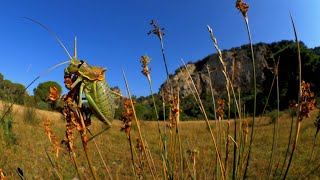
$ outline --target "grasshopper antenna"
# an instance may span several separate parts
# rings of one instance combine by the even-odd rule
[[[0,122],[3,121],[3,120],[13,106],[17,101],[31,85],[42,76],[47,73],[59,66],[69,63],[69,61],[65,61],[65,62],[60,63],[48,69],[42,73],[37,77],[30,83],[28,85],[18,96],[19,97],[15,98],[13,102],[10,106],[5,112],[0,121]],[[26,17],[22,17],[22,18],[27,19],[36,23],[46,29],[60,44],[68,55],[71,60],[72,58],[70,54],[60,39],[48,28],[44,25],[37,21],[31,18]],[[76,45],[75,46],[75,58],[76,56]],[[75,44],[76,44],[76,40],[75,39]]]
[[[71,60],[72,58],[70,54],[62,42],[57,36],[57,35],[52,32],[49,28],[37,21],[31,18],[26,17],[22,17],[22,18],[27,19],[34,22],[35,23],[36,23],[44,28],[57,40],[66,52],[68,55]]]
[[[28,85],[19,95],[17,98],[15,98],[13,102],[10,106],[5,112],[0,121],[1,123],[5,117],[8,113],[12,107],[17,101],[24,93],[35,81],[45,74],[49,72],[59,66],[65,64],[69,63],[69,61],[65,61],[65,62],[60,63],[48,69],[42,73],[37,77],[30,83]]]
[[[75,36],[74,43],[74,58],[77,58],[77,39]]]

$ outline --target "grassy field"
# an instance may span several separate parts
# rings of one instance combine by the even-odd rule
[[[20,175],[24,179],[163,179],[294,179],[315,179],[320,177],[319,169],[320,165],[319,147],[316,146],[311,157],[316,131],[314,121],[318,114],[314,94],[310,89],[310,85],[301,80],[301,66],[299,66],[298,90],[298,103],[291,103],[292,107],[298,110],[296,117],[290,117],[289,112],[282,112],[278,119],[275,111],[268,116],[260,118],[256,115],[257,109],[257,88],[255,68],[255,60],[247,13],[249,6],[240,0],[236,0],[236,7],[241,13],[244,19],[247,30],[251,50],[253,85],[252,117],[245,118],[240,100],[236,103],[237,114],[233,117],[241,117],[241,119],[222,120],[226,115],[230,118],[231,102],[239,97],[234,88],[222,54],[212,30],[208,25],[210,37],[218,54],[226,84],[227,99],[212,100],[218,107],[214,108],[218,121],[210,121],[207,116],[201,99],[193,80],[189,86],[206,120],[199,121],[180,122],[180,103],[179,88],[175,89],[171,86],[166,92],[161,92],[164,103],[168,106],[171,123],[152,121],[139,121],[136,116],[127,82],[124,74],[124,80],[127,86],[128,99],[124,98],[123,112],[120,118],[127,123],[126,132],[119,130],[124,128],[122,122],[118,120],[113,120],[113,126],[108,131],[88,142],[91,136],[87,134],[88,121],[84,121],[84,109],[80,109],[78,102],[80,87],[85,84],[79,76],[87,77],[78,68],[71,74],[65,74],[65,84],[70,90],[67,96],[63,96],[64,106],[64,116],[58,113],[37,110],[33,108],[15,105],[10,113],[1,121],[0,145],[0,180],[4,174],[10,179],[18,179]],[[162,28],[152,19],[151,24],[154,29],[149,32],[159,38],[169,86],[170,80],[164,52]],[[148,66],[150,60],[146,57],[141,60],[143,69],[142,73],[147,77],[152,95],[152,89],[150,73]],[[95,119],[88,128],[95,134],[106,128],[104,124]],[[278,81],[278,64],[273,67],[276,90],[279,90]],[[87,81],[104,81],[104,70],[96,77]],[[300,49],[297,36],[295,31],[298,60],[301,65]],[[58,91],[51,91],[50,99],[55,101],[58,97]],[[2,103],[2,116],[9,104]],[[70,60],[72,69],[79,66]],[[76,82],[84,83],[73,87]],[[193,79],[188,71],[188,78]],[[211,68],[206,66],[209,74]],[[292,24],[295,32],[294,23],[292,19]],[[105,97],[112,97],[110,93]],[[214,87],[210,87],[212,93]],[[106,87],[100,89],[105,91]],[[114,107],[108,105],[110,109]],[[72,126],[75,131],[71,131]],[[318,120],[318,129],[320,124]]]
[[[58,171],[62,174],[64,179],[70,179],[77,177],[73,162],[65,146],[61,145],[58,158],[55,159],[51,144],[48,137],[45,133],[43,123],[49,118],[51,121],[50,127],[60,141],[64,138],[65,130],[65,124],[62,117],[59,113],[35,110],[37,123],[28,123],[24,118],[25,107],[15,105],[12,112],[14,121],[13,126],[13,131],[17,139],[16,144],[7,146],[1,138],[1,146],[0,167],[8,178],[18,179],[18,174],[15,172],[18,167],[22,169],[27,179],[56,179],[58,178],[46,154],[47,151],[52,161],[58,162]],[[99,178],[104,179],[111,179],[107,172],[109,171],[113,179],[134,179],[131,161],[130,148],[126,134],[120,131],[121,123],[119,120],[113,120],[113,127],[103,134],[95,139],[105,161],[108,170],[105,169],[93,142],[89,142],[89,150],[96,170]],[[195,173],[198,179],[214,179],[215,166],[216,158],[213,144],[210,140],[210,135],[207,127],[204,121],[190,121],[186,122],[181,122],[180,133],[183,150],[185,165],[189,167],[184,173],[186,178],[191,178],[191,174]],[[266,179],[267,171],[271,152],[273,124],[271,123],[269,118],[258,119],[256,126],[252,152],[252,157],[250,166],[248,172],[248,178],[257,179]],[[316,113],[315,111],[310,118],[303,120],[299,142],[288,177],[290,178],[297,178],[311,171],[320,162],[319,152],[319,146],[317,146],[311,163],[309,163],[309,159],[313,144],[313,140],[316,130],[313,124]],[[162,178],[162,163],[160,155],[158,125],[156,121],[152,122],[141,122],[141,129],[145,140],[153,158],[158,178]],[[279,170],[282,165],[284,156],[287,146],[290,128],[291,117],[284,113],[279,120],[279,135],[278,146],[279,150],[275,162],[275,168],[279,165]],[[79,135],[75,136],[76,148],[76,155],[79,162],[79,167],[82,178],[91,179],[91,175],[82,147]],[[95,119],[90,127],[93,132],[97,132],[105,126]],[[141,173],[148,179],[152,178],[146,164],[141,166]],[[320,177],[319,169],[310,174],[309,178],[314,179]],[[166,127],[168,145],[171,144],[170,128]],[[134,124],[131,130],[134,137],[137,137],[137,130]],[[216,125],[212,120],[210,126],[216,130]],[[228,156],[232,156],[233,144],[229,144],[231,152]],[[164,124],[160,122],[161,129],[164,133]],[[136,146],[136,138],[132,138],[133,145]],[[171,153],[173,148],[168,146],[168,153]],[[231,129],[233,129],[234,121],[231,121]],[[196,152],[194,157],[188,152]],[[232,165],[232,158],[229,158],[229,164]],[[182,170],[176,166],[176,171]],[[226,120],[222,125],[227,126]]]

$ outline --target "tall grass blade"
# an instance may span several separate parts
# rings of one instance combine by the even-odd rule
[[[133,109],[134,117],[136,123],[139,136],[140,140],[142,144],[142,148],[144,152],[145,157],[147,161],[149,169],[154,179],[156,179],[155,172],[155,167],[152,167],[151,160],[149,160],[153,157],[149,157],[147,151],[146,152],[146,147],[143,139],[141,130],[140,123],[138,120],[134,106],[131,96],[131,95],[128,84],[126,77],[126,76],[123,69],[122,68],[122,72],[123,76],[126,86],[128,96],[131,102],[131,105]]]
[[[270,179],[274,161],[274,155],[276,154],[277,150],[278,131],[279,113],[280,109],[279,87],[278,71],[279,59],[281,58],[278,58],[278,61],[274,71],[276,77],[276,81],[277,97],[277,116],[274,123],[273,138],[272,151],[270,159],[268,174],[268,179]]]
[[[302,72],[301,67],[301,62],[300,47],[296,30],[294,22],[292,17],[290,13],[290,16],[294,32],[295,39],[297,46],[298,57],[299,71],[299,85],[298,102],[298,115],[296,131],[294,144],[293,145],[292,150],[288,164],[284,175],[283,179],[287,179],[286,178],[288,174],[293,157],[298,141],[299,134],[300,132],[301,122],[299,119],[299,118],[301,111],[301,102],[300,100],[302,96],[301,77]]]

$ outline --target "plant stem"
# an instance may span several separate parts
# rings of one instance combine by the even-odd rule
[[[123,77],[125,82],[128,95],[128,96],[130,100],[133,111],[134,117],[136,123],[139,136],[139,138],[142,144],[142,149],[143,149],[146,160],[147,160],[148,166],[154,179],[156,179],[154,169],[155,171],[155,167],[152,168],[151,165],[150,158],[152,158],[153,157],[149,157],[147,151],[146,153],[146,149],[144,141],[142,137],[141,129],[140,126],[140,122],[138,120],[132,99],[127,80],[123,69],[122,68]]]
[[[252,152],[252,147],[254,132],[255,119],[256,111],[256,97],[257,93],[256,86],[256,76],[255,61],[253,48],[251,36],[248,20],[248,18],[246,15],[244,18],[247,30],[249,40],[251,49],[252,62],[253,72],[253,80],[254,96],[253,113],[251,129],[252,132],[251,133],[249,148],[248,157],[245,170],[244,177],[244,178],[246,177],[249,164],[250,160],[251,150]]]
[[[301,122],[300,118],[301,110],[301,99],[302,95],[301,78],[302,80],[301,76],[302,72],[301,67],[301,60],[300,51],[300,47],[298,39],[294,22],[292,17],[290,13],[290,16],[294,32],[296,44],[297,44],[298,61],[299,67],[299,85],[298,102],[298,112],[297,127],[294,144],[293,143],[293,148],[290,157],[285,174],[284,175],[283,179],[285,179],[288,173],[293,157],[297,144],[300,131]]]
[[[274,161],[274,154],[276,153],[277,149],[278,131],[279,112],[280,107],[279,96],[279,85],[278,74],[278,70],[279,58],[277,64],[275,71],[276,80],[277,90],[277,116],[274,123],[274,129],[273,138],[272,151],[269,166],[268,175],[268,179],[270,179]]]

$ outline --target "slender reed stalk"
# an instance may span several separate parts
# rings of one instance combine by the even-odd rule
[[[108,175],[111,180],[113,180],[113,179],[110,173],[109,169],[108,169],[103,157],[99,148],[94,138],[93,141],[98,152],[100,158],[105,168],[105,170],[106,170]],[[87,130],[92,137],[93,135],[89,129],[87,129]]]
[[[141,130],[140,123],[137,118],[134,106],[131,96],[131,95],[128,84],[123,68],[122,71],[124,79],[126,86],[128,96],[130,100],[133,111],[134,117],[136,123],[139,136],[139,138],[142,144],[142,148],[144,152],[145,157],[147,161],[149,169],[154,179],[156,179],[155,172],[155,167],[152,167],[151,160],[149,159],[153,158],[150,156],[149,158],[147,151],[146,153],[146,149],[145,144],[143,139]]]
[[[78,177],[80,180],[82,179],[80,175],[79,167],[75,152],[74,153],[73,145],[72,134],[69,135],[68,131],[66,131],[66,136],[68,140],[68,145],[69,153],[73,161]]]
[[[206,67],[209,79],[209,85],[212,98],[212,102],[214,111],[214,116],[216,121],[217,120],[216,105],[215,100],[215,96],[213,90],[212,82],[211,78],[211,74],[212,70],[210,69],[209,65],[206,64],[205,67]]]
[[[218,120],[216,110],[215,96],[214,95],[213,88],[212,84],[211,75],[212,70],[210,69],[209,65],[206,64],[205,67],[206,67],[209,79],[210,92],[211,92],[212,101],[214,113],[215,122],[217,123],[215,123],[216,129],[216,137],[219,137],[220,132],[219,134],[218,122],[217,124]],[[215,169],[216,173],[217,179],[219,179],[219,175],[218,171],[219,171],[218,161],[218,157],[216,157],[216,162],[215,160],[216,164],[216,171]],[[218,144],[220,141],[220,139],[218,139]],[[221,148],[221,145],[220,146]]]
[[[301,121],[299,120],[301,111],[301,100],[302,94],[301,79],[302,81],[301,74],[302,74],[301,65],[300,47],[296,30],[294,22],[292,17],[290,13],[290,16],[294,32],[295,39],[297,46],[298,57],[299,71],[299,85],[298,102],[298,117],[296,131],[295,138],[292,150],[288,164],[284,175],[283,179],[285,179],[289,171],[290,167],[293,157],[298,141],[299,133],[300,133]]]
[[[152,83],[151,79],[150,72],[148,65],[150,63],[150,59],[149,57],[145,55],[146,56],[142,56],[140,61],[142,65],[143,69],[141,72],[142,72],[142,74],[146,76],[149,84],[150,91],[152,98],[154,106],[154,108],[157,120],[158,120],[158,125],[159,123],[159,117],[156,104],[155,101],[153,92],[152,87]]]
[[[51,165],[59,179],[62,180],[62,176],[60,174],[58,170],[55,166],[48,153],[46,149],[45,152],[48,158]],[[1,180],[1,176],[0,178]]]
[[[254,94],[253,113],[251,129],[251,134],[249,146],[248,157],[244,174],[244,178],[246,177],[249,164],[250,160],[250,155],[251,155],[254,132],[254,130],[256,111],[256,97],[257,93],[256,82],[256,76],[255,61],[253,47],[250,30],[247,13],[249,8],[249,6],[241,0],[237,0],[236,3],[236,8],[241,12],[245,22],[247,30],[247,33],[249,40],[251,50],[253,74],[253,84]]]
[[[220,166],[221,173],[224,174],[225,174],[225,169],[222,162],[219,150],[218,149],[215,137],[214,136],[206,113],[198,92],[194,82],[188,69],[185,64],[183,60],[182,60],[184,64],[186,70],[187,70],[189,77],[191,80],[193,86],[196,92],[197,97],[200,104],[199,108],[202,109],[203,114],[205,118],[205,121],[210,133],[214,146],[216,153],[218,157],[218,161]],[[224,175],[223,177],[222,175],[222,179],[225,179]]]
[[[238,155],[235,169],[236,173],[235,171],[235,177],[234,175],[233,179],[237,179],[238,175],[239,168],[242,152],[242,146],[243,148],[242,143],[243,143],[242,139],[243,137],[242,128],[242,121],[243,117],[242,116],[242,111],[240,107],[240,110],[239,115],[240,113],[239,120],[239,140]],[[240,87],[238,90],[238,104],[241,105],[241,100]]]
[[[314,124],[316,128],[316,132],[314,137],[313,144],[311,152],[307,165],[308,166],[304,168],[306,169],[310,169],[308,168],[310,167],[314,152],[316,145],[317,136],[319,132],[320,128],[320,114],[318,114],[318,115],[314,123]]]
[[[170,81],[169,73],[168,68],[165,53],[164,49],[163,36],[166,35],[162,32],[164,29],[165,28],[160,28],[160,26],[153,20],[152,19],[150,24],[155,28],[148,32],[148,35],[152,34],[156,35],[159,39],[160,42],[162,55],[165,68],[167,77],[167,84],[169,85],[170,89],[170,96],[174,95],[173,94],[173,90]],[[168,162],[167,143],[166,136],[166,128],[164,125],[164,140],[163,144],[164,148],[163,147],[164,153],[165,161]],[[163,103],[164,121],[165,123],[166,122],[165,113],[165,100],[163,95]],[[166,163],[167,165],[168,166],[168,163]],[[168,167],[166,168],[168,169]],[[169,98],[170,100],[170,97]]]
[[[274,72],[276,77],[276,81],[277,97],[277,116],[274,123],[274,129],[273,138],[272,151],[270,159],[268,174],[268,179],[270,179],[274,161],[274,155],[276,154],[277,150],[278,131],[278,129],[279,123],[278,125],[279,117],[280,102],[279,93],[279,86],[278,71],[279,59],[281,58],[278,58],[278,61],[274,68]]]
[[[86,128],[82,128],[82,132],[80,132],[84,151],[89,165],[90,169],[92,175],[95,180],[98,179],[96,173],[94,169],[93,163],[92,163],[90,155],[88,150],[87,143],[87,139],[88,139],[87,137]],[[81,113],[78,113],[78,117],[80,118],[81,125],[82,127],[86,127],[84,121],[83,117]]]
[[[285,156],[283,163],[280,173],[279,177],[281,177],[283,173],[284,168],[286,164],[290,148],[290,146],[292,138],[293,133],[294,117],[294,112],[292,109],[291,116],[291,124],[289,136],[288,143],[285,155],[284,158]]]
[[[192,86],[190,84],[188,80],[187,79],[189,79],[189,75],[187,73],[183,72],[182,68],[180,68],[180,72],[182,73],[184,77],[188,77],[186,79],[186,84],[187,82],[188,87],[190,90],[195,100],[198,105],[199,107],[200,105],[200,103],[197,98],[196,93]],[[181,57],[181,61],[184,62],[184,61]],[[202,113],[202,108],[201,111]]]
[[[229,146],[229,138],[228,138],[230,134],[230,118],[231,108],[231,104],[230,87],[234,99],[237,99],[235,93],[233,85],[231,79],[228,74],[226,65],[225,64],[222,54],[221,50],[220,50],[216,39],[214,36],[212,28],[208,25],[207,24],[207,28],[210,34],[210,38],[212,39],[214,46],[218,53],[218,55],[220,62],[223,67],[222,72],[226,80],[226,88],[228,100],[228,105],[227,103],[228,111],[227,131],[225,139],[226,143],[225,154],[225,174],[226,179],[228,175],[228,166]],[[234,101],[239,117],[241,117],[240,113],[240,109],[238,104],[237,101]],[[221,119],[219,119],[219,126],[221,130]],[[220,144],[220,148],[221,146],[222,148],[222,144]],[[220,139],[220,143],[221,143],[221,137]],[[235,124],[236,126],[236,122],[235,120]],[[218,133],[221,134],[221,133],[222,132]],[[233,172],[235,172],[234,169]]]

